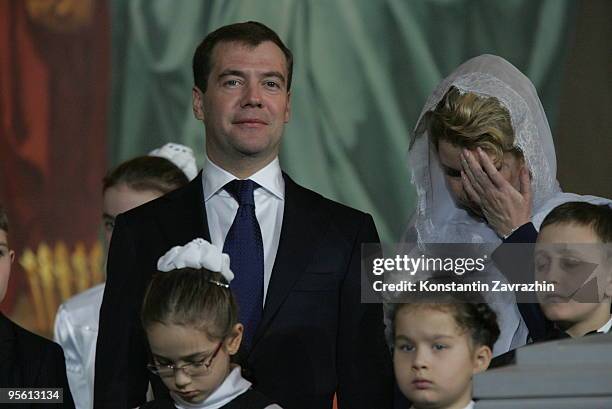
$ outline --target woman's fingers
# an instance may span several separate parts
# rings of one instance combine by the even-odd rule
[[[529,173],[524,165],[519,174],[519,188],[515,188],[501,173],[494,165],[492,160],[480,147],[476,151],[471,152],[466,149],[462,149],[461,158],[462,171],[461,175],[463,188],[467,198],[479,206],[483,215],[491,227],[502,237],[518,226],[530,220],[532,194]]]
[[[495,185],[491,181],[487,173],[483,169],[480,163],[476,158],[473,153],[466,149],[463,149],[463,157],[470,172],[466,172],[469,178],[471,172],[472,178],[469,179],[478,192],[482,191],[486,192],[495,189]]]
[[[478,182],[475,175],[473,170],[470,166],[467,160],[467,158],[462,152],[461,156],[462,174],[464,174],[467,179],[474,190],[480,195],[484,194],[484,190],[482,186]]]
[[[524,164],[521,169],[520,180],[520,192],[527,203],[531,203],[532,199],[532,193],[531,180],[528,169]]]
[[[482,167],[491,181],[500,189],[506,187],[509,183],[502,175],[499,171],[494,165],[489,156],[479,147],[477,151]]]
[[[461,173],[463,188],[466,193],[471,201],[479,205],[481,205],[481,201],[480,196],[476,191],[467,176],[465,172],[462,171]]]

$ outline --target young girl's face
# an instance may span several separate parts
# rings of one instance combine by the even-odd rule
[[[490,360],[490,349],[486,347],[473,348],[468,332],[460,329],[450,311],[436,309],[422,305],[403,306],[397,311],[395,323],[394,370],[400,390],[413,404],[415,408],[452,408],[463,409],[471,401],[472,376],[476,373],[485,370]],[[483,356],[483,352],[489,356]]]
[[[188,326],[158,323],[149,327],[146,331],[155,365],[174,365],[178,367],[189,365],[186,369],[176,369],[167,376],[160,376],[166,387],[186,402],[195,403],[200,403],[210,396],[219,386],[230,372],[230,356],[237,352],[240,344],[242,333],[242,326],[238,323],[229,337],[224,340],[212,340],[204,331]]]
[[[108,247],[112,236],[115,220],[118,215],[155,199],[163,195],[163,193],[156,190],[137,190],[133,189],[123,182],[119,184],[108,188],[103,192],[103,220],[105,232],[105,240]]]

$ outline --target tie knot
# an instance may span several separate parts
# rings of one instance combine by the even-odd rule
[[[260,186],[257,183],[249,179],[243,180],[238,180],[236,179],[226,184],[224,188],[227,192],[233,196],[240,206],[247,205],[254,205],[254,190]]]

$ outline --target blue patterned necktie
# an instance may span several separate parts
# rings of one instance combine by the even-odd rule
[[[263,306],[264,272],[264,257],[262,235],[255,213],[254,190],[260,186],[251,180],[234,180],[225,185],[224,189],[233,196],[239,205],[236,215],[225,240],[223,251],[230,256],[230,265],[235,277],[230,286],[237,300],[239,309],[239,320],[244,326],[244,345],[248,351],[257,326],[261,319]]]

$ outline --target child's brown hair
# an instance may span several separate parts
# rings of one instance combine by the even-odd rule
[[[608,205],[597,205],[585,202],[567,202],[556,207],[546,216],[541,225],[540,230],[549,225],[556,224],[571,224],[591,227],[599,239],[604,243],[612,243],[612,208]]]
[[[124,162],[109,172],[103,179],[103,192],[109,188],[123,183],[132,189],[138,191],[149,190],[158,191],[163,194],[165,194],[182,186],[186,185],[189,181],[184,172],[168,159],[154,156],[142,156]]]
[[[391,315],[393,328],[392,339],[395,339],[395,321],[398,311],[404,308],[411,308],[416,309],[420,308],[437,310],[450,313],[454,318],[459,328],[468,332],[474,344],[480,346],[487,346],[492,349],[500,334],[500,330],[497,321],[496,313],[494,312],[479,294],[458,292],[446,293],[436,292],[434,293],[418,293],[411,302],[394,305]]]
[[[165,272],[157,272],[147,288],[141,312],[141,321],[145,330],[156,323],[190,326],[203,331],[212,339],[223,339],[230,334],[238,320],[238,307],[226,281],[220,273],[203,269],[184,268]]]

